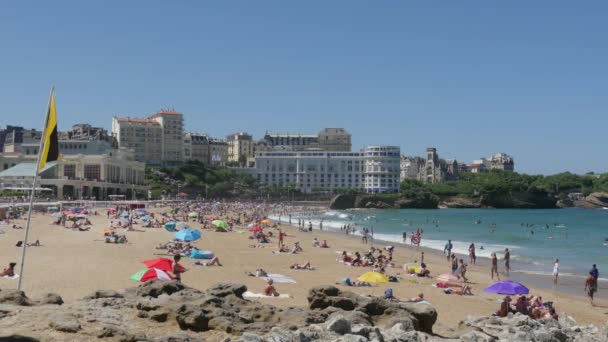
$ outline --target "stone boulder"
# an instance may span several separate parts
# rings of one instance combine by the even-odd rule
[[[105,289],[106,290],[97,290],[90,294],[84,297],[85,300],[99,299],[108,298],[123,298],[123,295],[117,292],[117,291]]]
[[[581,201],[577,202],[578,205],[586,208],[595,209],[604,208],[604,207],[608,208],[608,192],[596,192],[589,195],[580,203]]]
[[[5,289],[0,291],[0,304],[7,304],[19,306],[34,306],[35,302],[28,298],[23,291],[16,290],[10,289]]]
[[[50,319],[49,326],[55,330],[62,332],[75,333],[81,330],[81,326],[77,318],[70,314],[61,313],[53,316]]]
[[[135,295],[138,297],[152,297],[156,298],[163,294],[171,295],[180,291],[184,290],[186,288],[182,283],[175,281],[165,281],[155,280],[153,281],[149,281],[135,288]]]
[[[44,295],[43,295],[41,299],[38,302],[38,304],[43,305],[62,305],[64,302],[62,298],[62,297],[57,294],[53,293],[48,293]]]

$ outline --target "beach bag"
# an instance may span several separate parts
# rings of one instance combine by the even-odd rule
[[[384,294],[384,298],[386,299],[393,298],[393,292],[392,288],[390,288],[386,290]]]

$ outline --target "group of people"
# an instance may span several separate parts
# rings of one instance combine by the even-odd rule
[[[354,257],[350,255],[344,250],[341,255],[341,262],[352,266],[367,267],[373,267],[373,270],[384,274],[387,267],[395,267],[393,260],[394,247],[390,246],[384,247],[388,254],[384,254],[382,250],[372,246],[370,250],[362,256],[358,251],[354,253]]]
[[[559,319],[552,302],[543,302],[543,301],[541,296],[536,296],[526,297],[525,295],[517,296],[517,298],[514,304],[510,296],[505,296],[501,304],[498,312],[496,312],[496,316],[501,317],[506,317],[511,313],[518,313],[529,316],[533,319],[550,318]]]

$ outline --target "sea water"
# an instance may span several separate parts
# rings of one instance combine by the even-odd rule
[[[505,247],[510,249],[512,268],[516,271],[533,274],[552,274],[554,259],[559,258],[561,275],[569,275],[584,276],[594,263],[598,265],[601,275],[608,275],[608,210],[573,209],[526,210],[512,209],[450,209],[428,210],[403,209],[399,210],[373,209],[331,210],[315,214],[292,214],[292,222],[304,217],[308,228],[308,221],[312,222],[314,229],[318,229],[322,220],[324,230],[338,230],[346,224],[354,225],[358,233],[365,227],[374,231],[374,239],[402,243],[402,235],[406,232],[408,245],[410,233],[420,229],[424,231],[421,246],[442,251],[448,239],[452,239],[453,251],[468,261],[468,248],[471,243],[475,243],[477,256],[489,257],[494,251],[501,260]],[[287,217],[282,217],[284,223]]]

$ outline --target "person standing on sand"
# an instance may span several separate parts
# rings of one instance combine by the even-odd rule
[[[553,282],[554,286],[556,286],[558,285],[559,267],[559,259],[556,258],[554,263],[553,272]]]
[[[279,229],[278,238],[278,246],[280,250],[284,245],[284,238],[286,234],[281,231],[283,230]]]
[[[367,232],[367,228],[363,228],[362,233],[362,240],[361,238],[362,243],[366,244],[368,243]]]
[[[498,264],[498,260],[496,255],[497,254],[493,252],[491,255],[491,277],[493,281],[494,279],[494,274],[496,274],[498,280],[500,281],[500,279],[497,266]]]
[[[593,264],[592,268],[589,273],[594,277],[596,281],[598,280],[599,276],[599,270],[597,268],[596,264]]]
[[[174,255],[174,260],[172,268],[172,272],[176,281],[181,283],[181,275],[184,271],[183,267],[179,264],[180,259],[181,261],[181,257],[179,254],[175,254],[177,255]]]
[[[451,249],[452,251],[453,246],[450,239],[444,246],[444,251],[443,251],[446,256],[447,261],[450,261],[451,253]]]
[[[402,235],[403,244],[404,243],[406,243],[407,239],[407,232],[404,231]]]
[[[590,271],[589,274],[585,282],[585,290],[587,293],[590,299],[590,303],[593,307],[594,306],[594,302],[593,301],[594,297],[594,293],[597,292],[597,280],[594,275]]]
[[[508,248],[505,248],[504,259],[505,268],[507,277],[509,276],[510,268],[510,253]]]
[[[469,263],[474,265],[476,262],[475,246],[474,243],[471,243],[468,250],[469,252]]]

